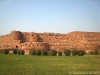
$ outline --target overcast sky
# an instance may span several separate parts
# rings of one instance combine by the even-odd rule
[[[12,30],[16,30],[24,32],[50,32],[67,33],[73,31],[83,31],[96,32],[100,32],[100,0],[0,0],[0,35],[6,34],[11,32]]]

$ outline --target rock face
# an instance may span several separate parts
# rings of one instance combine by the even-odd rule
[[[0,36],[0,49],[13,49],[17,48],[20,49],[24,49],[26,53],[27,52],[31,49],[44,49],[48,50],[52,49],[64,51],[62,50],[66,49],[78,49],[89,50],[93,50],[97,48],[99,45],[100,47],[100,32],[79,32],[81,31],[71,32],[66,34],[54,33],[42,33],[28,32],[12,31],[11,32],[11,33],[4,35]]]

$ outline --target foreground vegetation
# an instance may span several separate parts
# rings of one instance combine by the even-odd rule
[[[40,56],[24,55],[20,55],[10,54],[6,54],[6,55],[2,53],[0,53],[0,75],[100,75],[100,55],[92,55],[92,56],[90,55],[86,56],[88,55],[83,56],[79,57],[81,56]]]
[[[49,50],[38,50],[32,49],[29,51],[29,55],[33,55],[42,56],[48,56],[46,55],[53,56],[77,56],[90,55],[99,55],[100,54],[100,50],[92,50],[87,53],[86,52],[85,50],[80,50],[74,49],[72,50],[66,49],[62,52],[63,51]],[[25,53],[25,51],[23,50],[13,49],[12,52],[13,50],[13,54],[24,55]],[[5,50],[0,50],[0,53],[9,54],[9,51],[11,50],[7,49],[3,49]]]

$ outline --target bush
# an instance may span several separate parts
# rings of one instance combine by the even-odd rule
[[[94,55],[94,52],[92,50],[87,53],[90,55]]]
[[[61,56],[62,56],[62,52],[60,51],[58,51],[58,55]]]
[[[23,50],[19,50],[18,49],[17,54],[22,55],[26,54],[25,53],[25,51]]]
[[[45,55],[44,56],[48,55],[48,54],[47,50],[41,50],[41,55]]]
[[[71,51],[72,55],[72,56],[76,56],[78,54],[78,50],[75,50],[75,49]]]
[[[47,53],[51,56],[56,56],[57,55],[57,51],[55,50],[51,50]]]
[[[15,49],[14,51],[13,49],[13,54],[17,54],[17,49]]]
[[[98,55],[99,54],[98,50],[95,50],[94,53],[94,55]]]
[[[4,54],[8,54],[9,52],[9,50],[8,49],[4,49]]]
[[[87,53],[90,55],[98,55],[99,53],[99,51],[97,50],[93,50],[95,51],[91,50],[91,51]]]
[[[100,55],[100,50],[98,50],[98,55]]]
[[[36,55],[36,50],[30,50],[29,53],[31,55]]]
[[[83,50],[79,50],[78,52],[78,56],[82,56],[85,55],[85,51]]]
[[[87,53],[90,55],[95,55],[95,52],[92,50]]]
[[[71,50],[67,49],[65,50],[64,51],[64,55],[66,56],[70,56],[70,51]]]
[[[41,50],[36,50],[36,54],[37,56],[41,55]]]

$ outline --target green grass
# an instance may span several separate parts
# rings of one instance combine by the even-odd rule
[[[24,55],[20,55],[8,54],[8,55],[0,53],[0,75],[100,75],[100,55],[94,56],[38,56]],[[88,74],[91,73],[93,74]],[[79,74],[80,73],[82,74]]]

